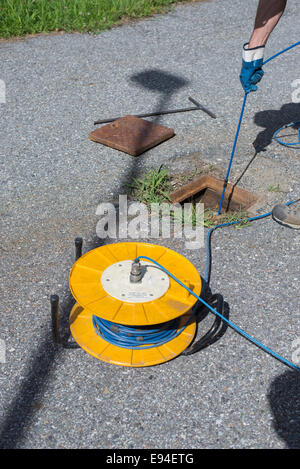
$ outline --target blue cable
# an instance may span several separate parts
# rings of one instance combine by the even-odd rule
[[[237,142],[244,113],[248,93],[245,93],[244,96],[242,108],[238,124],[236,133],[232,150],[228,168],[225,180],[224,179],[224,184],[222,193],[219,205],[218,214],[220,216],[223,201],[225,194],[226,189],[229,178],[231,168],[236,148]],[[288,47],[272,56],[265,61],[263,62],[262,66],[266,65],[269,62],[282,54],[299,45],[300,45],[300,41],[298,41],[298,42]]]
[[[186,324],[179,330],[178,328],[179,322],[178,318],[162,325],[158,329],[145,327],[139,329],[133,327],[116,324],[93,315],[93,322],[95,329],[109,342],[120,347],[132,349],[143,349],[150,348],[161,345],[175,338],[185,329],[192,319],[196,310],[195,308]],[[300,372],[300,367],[289,361],[275,352],[241,329],[216,310],[184,284],[159,263],[147,256],[139,256],[135,260],[144,259],[153,263],[163,270],[166,274],[184,288],[226,324],[251,342],[284,364]],[[239,133],[247,100],[247,93],[245,93],[241,112],[236,133],[232,151],[220,202],[218,214],[220,214],[227,183],[228,182]],[[205,281],[209,283],[211,259],[210,246],[212,232],[219,228],[240,224],[240,221],[235,221],[218,225],[210,229],[207,236],[207,257],[206,264]],[[265,61],[263,65],[274,59],[285,52],[300,44],[300,41],[277,53]],[[245,223],[261,219],[270,216],[272,211],[265,214],[249,218],[244,220]],[[292,201],[285,204],[288,206],[296,201]]]
[[[189,288],[185,285],[165,268],[160,264],[156,261],[146,256],[140,256],[135,260],[137,261],[140,259],[145,259],[152,262],[160,268],[169,276],[185,289],[192,295],[209,309],[213,313],[221,318],[223,322],[224,322],[234,330],[239,333],[251,342],[269,354],[283,363],[299,372],[300,372],[300,367],[289,361],[284,358],[254,338],[237,326],[216,310],[212,307],[204,300],[196,294]],[[252,217],[257,219],[261,217]]]
[[[246,94],[245,92],[243,101],[242,108],[239,120],[236,133],[232,150],[230,160],[227,171],[226,177],[224,181],[224,184],[222,194],[219,205],[218,215],[220,214],[225,193],[227,184],[229,179],[230,172],[236,147],[242,121],[246,104],[247,98],[247,92]]]
[[[113,323],[93,315],[93,323],[95,328],[102,337],[110,343],[119,347],[130,349],[146,349],[162,345],[180,335],[192,320],[196,311],[195,307],[187,322],[178,330],[179,319],[172,320],[156,328],[144,327],[139,328]],[[299,367],[278,354],[241,329],[216,310],[184,284],[159,263],[151,258],[146,256],[139,256],[134,260],[144,259],[153,263],[184,288],[213,313],[234,330],[263,350],[286,365],[300,372],[300,367]],[[207,249],[206,270],[204,280],[209,283],[211,257],[210,248],[210,242],[213,231],[219,228],[236,225],[242,223],[239,221],[235,221],[227,223],[220,224],[210,229],[207,235]],[[271,215],[272,211],[264,214],[252,217],[244,220],[245,223],[265,218]],[[294,203],[294,200],[284,204],[288,206]]]
[[[210,246],[211,236],[214,230],[215,230],[219,228],[230,226],[238,224],[242,224],[241,223],[241,221],[232,221],[234,222],[230,222],[217,225],[209,230],[207,237],[206,248],[206,255],[207,253],[206,262],[206,269],[204,278],[207,284],[209,284],[210,276],[211,253]],[[258,216],[246,219],[242,221],[242,223],[247,223],[256,220],[264,218],[269,216],[273,213],[272,212],[268,212],[268,213]]]
[[[276,58],[280,55],[286,52],[299,45],[300,45],[300,41],[299,41],[294,44],[290,46],[275,54],[263,62],[263,66],[269,62],[270,61]]]
[[[242,220],[234,221],[221,224],[215,226],[208,231],[206,245],[206,269],[204,278],[207,284],[209,284],[210,280],[210,274],[211,254],[210,246],[211,238],[212,234],[216,229],[229,226],[238,225],[242,223],[246,223],[258,220],[269,216],[272,215],[272,212],[267,212],[267,213]],[[297,199],[286,203],[284,204],[287,206],[291,205],[297,201],[299,200]]]
[[[134,326],[126,326],[108,321],[94,315],[93,318],[93,324],[96,330],[104,339],[110,343],[119,347],[130,349],[146,349],[156,347],[164,344],[172,340],[181,334],[191,320],[192,314],[185,325],[179,329],[178,329],[180,321],[179,317],[164,324],[159,324],[158,328],[143,326],[138,327]]]
[[[280,128],[274,133],[273,138],[280,144],[286,146],[295,146],[300,144],[300,122],[292,122],[291,124],[285,125]],[[289,127],[293,127],[298,125],[299,126],[298,129],[298,142],[292,143],[284,142],[280,140],[277,136],[280,131]]]

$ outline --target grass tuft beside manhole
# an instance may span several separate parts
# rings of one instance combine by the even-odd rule
[[[5,38],[29,34],[42,33],[48,33],[52,31],[60,31],[99,32],[119,24],[123,21],[129,18],[135,19],[149,16],[166,11],[173,5],[179,4],[179,0],[0,0],[0,37]]]
[[[139,202],[144,203],[149,209],[153,208],[150,204],[168,204],[172,205],[172,201],[170,195],[173,190],[172,178],[166,169],[161,166],[158,169],[152,168],[140,178],[134,178],[132,183],[128,185],[131,197]],[[173,221],[178,221],[183,223],[187,223],[194,228],[199,221],[207,228],[211,228],[217,225],[225,223],[236,223],[234,228],[240,228],[250,225],[247,221],[249,217],[247,212],[241,208],[218,215],[216,210],[208,208],[204,208],[204,212],[199,216],[197,209],[198,203],[191,203],[191,210],[187,213],[180,213],[178,220],[176,212],[172,214]],[[179,178],[177,174],[176,178],[177,182]]]
[[[138,201],[144,203],[149,206],[153,203],[171,202],[169,195],[172,190],[173,186],[171,184],[171,178],[166,169],[163,169],[161,165],[158,169],[151,169],[141,178],[133,178],[133,182],[127,185],[129,186],[131,192],[130,195]]]

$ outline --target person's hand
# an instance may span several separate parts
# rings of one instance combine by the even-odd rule
[[[263,64],[264,46],[257,47],[253,48],[249,48],[247,43],[243,48],[243,53],[242,66],[240,76],[240,80],[246,94],[247,93],[258,90],[257,84],[262,78],[264,74],[262,67]]]

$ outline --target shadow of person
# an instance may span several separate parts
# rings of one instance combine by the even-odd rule
[[[260,127],[265,129],[259,133],[253,143],[253,145],[257,153],[265,151],[269,144],[272,142],[274,133],[283,126],[291,123],[300,121],[300,103],[289,103],[284,105],[278,110],[271,110],[261,111],[255,114],[254,123]],[[295,139],[297,138],[296,135],[297,132],[295,132]]]
[[[26,363],[26,374],[22,379],[20,386],[10,404],[5,410],[5,415],[0,430],[0,449],[13,449],[21,445],[26,432],[34,417],[37,405],[42,405],[43,396],[49,385],[52,371],[55,363],[59,361],[63,349],[79,348],[77,344],[72,341],[69,326],[69,313],[76,302],[65,284],[65,293],[59,304],[61,327],[60,333],[61,347],[56,347],[52,340],[51,327],[47,326],[45,333],[33,351]],[[159,92],[161,99],[157,106],[157,111],[162,110],[175,91],[188,84],[188,81],[174,75],[156,70],[149,70],[133,76],[132,80],[140,86]],[[129,165],[128,171],[120,182],[119,190],[125,184],[131,182],[137,171],[135,162]],[[112,241],[108,239],[103,240],[94,235],[83,251],[87,251]],[[113,197],[119,195],[117,190]]]
[[[275,378],[271,385],[268,393],[268,397],[271,409],[274,416],[274,427],[279,436],[286,442],[288,448],[293,449],[300,449],[300,372],[290,370]]]
[[[160,100],[155,108],[157,112],[164,110],[165,106],[171,98],[172,94],[188,84],[189,81],[176,75],[156,69],[150,69],[131,76],[130,81],[134,82],[137,86],[145,88],[160,94]],[[70,340],[71,336],[69,326],[69,315],[71,310],[75,303],[75,301],[70,291],[66,288],[67,292],[60,303],[60,320],[61,330],[60,334],[61,344],[64,348],[79,348],[74,341]],[[134,161],[133,164],[129,166],[128,170],[120,184],[120,188],[131,182],[134,177],[137,177],[137,169]],[[101,239],[94,235],[88,246],[84,246],[84,250],[91,250],[111,242],[109,239]],[[146,137],[145,132],[141,136],[141,141]],[[155,121],[159,120],[160,116],[156,116],[154,120]],[[116,196],[120,194],[115,194]]]

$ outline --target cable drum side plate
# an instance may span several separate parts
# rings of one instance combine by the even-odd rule
[[[141,261],[143,271],[143,277],[140,285],[129,283],[132,261],[139,256],[146,256],[158,262],[177,277],[197,295],[201,293],[202,285],[201,278],[197,270],[190,261],[176,252],[164,247],[147,243],[125,242],[102,246],[86,253],[77,260],[70,273],[69,284],[73,295],[77,302],[71,312],[69,321],[71,332],[76,342],[89,354],[105,362],[123,366],[140,367],[155,365],[168,361],[181,354],[193,341],[196,331],[196,325],[195,318],[190,317],[197,299],[160,269],[149,261]],[[117,324],[140,327],[161,324],[180,317],[177,331],[178,335],[164,344],[147,348],[125,348],[113,344],[104,339],[93,323],[93,315]],[[184,327],[189,319],[190,323]]]
[[[196,324],[195,319],[176,337],[172,340],[162,345],[147,349],[127,349],[119,347],[109,343],[96,333],[92,320],[93,314],[76,303],[73,308],[70,315],[70,329],[73,337],[80,347],[95,358],[108,363],[121,366],[138,367],[154,366],[170,360],[181,354],[191,343],[196,333]],[[190,313],[184,315],[180,318],[179,329],[190,319]]]
[[[164,292],[160,285],[161,290],[155,295],[154,291],[148,291],[150,298],[141,302],[121,296],[121,300],[117,298],[117,294],[104,288],[101,279],[105,272],[110,272],[109,267],[116,263],[135,259],[142,254],[159,262],[193,291],[196,295],[200,295],[202,287],[200,275],[192,263],[183,256],[165,247],[148,243],[124,242],[102,246],[86,253],[78,259],[71,269],[69,280],[70,289],[78,304],[95,315],[112,322],[124,325],[135,326],[145,326],[163,323],[181,316],[190,311],[196,302],[196,298],[171,278],[169,280],[169,288]],[[160,278],[165,278],[161,270],[157,268]],[[123,286],[119,279],[120,293]]]

